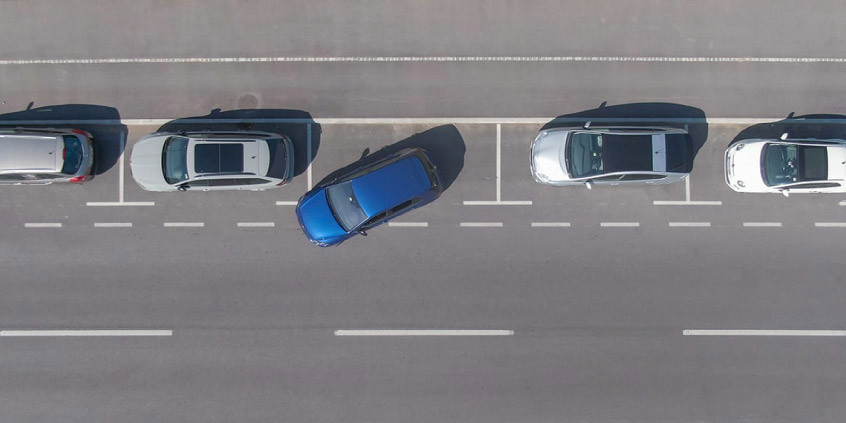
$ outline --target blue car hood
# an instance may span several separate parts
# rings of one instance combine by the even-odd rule
[[[340,226],[329,208],[325,189],[321,189],[312,196],[302,201],[298,206],[297,210],[299,218],[305,232],[312,240],[321,241],[345,235],[348,233]]]

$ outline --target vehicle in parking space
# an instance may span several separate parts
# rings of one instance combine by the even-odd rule
[[[94,160],[94,153],[91,134],[83,130],[66,128],[14,128],[12,129],[0,129],[0,184],[29,185],[42,185],[65,182],[72,183],[80,183],[91,178],[91,172]]]
[[[730,144],[725,153],[725,180],[730,188],[738,192],[767,193],[781,193],[786,196],[791,192],[802,193],[846,193],[846,140],[838,139],[790,139],[786,133],[779,139],[746,139]]]
[[[294,153],[291,140],[286,136],[264,132],[209,132],[156,133],[145,136],[135,144],[131,153],[130,164],[133,178],[144,189],[150,191],[174,191],[249,190],[259,191],[284,185],[294,176]]]
[[[665,184],[679,181],[688,175],[692,167],[693,155],[693,141],[685,129],[658,127],[593,127],[588,121],[582,128],[569,127],[541,130],[531,145],[531,170],[533,178],[539,183],[558,186],[583,185],[590,189],[594,185],[649,184]]]
[[[338,244],[357,234],[367,235],[365,231],[409,211],[434,201],[442,193],[442,181],[438,171],[425,150],[418,148],[407,148],[373,163],[361,166],[347,173],[320,184],[301,197],[296,208],[297,217],[304,232],[311,242],[322,247]]]

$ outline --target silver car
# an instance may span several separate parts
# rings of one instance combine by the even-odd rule
[[[191,132],[187,133],[156,133],[148,135],[137,142],[132,151],[130,162],[133,178],[144,189],[150,191],[173,191],[250,190],[259,191],[284,185],[294,176],[294,153],[291,140],[283,135],[261,132]]]
[[[623,184],[666,184],[679,181],[688,175],[692,167],[693,145],[689,134],[684,129],[659,127],[592,127],[589,122],[580,128],[557,128],[540,131],[531,147],[531,169],[533,177],[538,183],[558,186],[583,185],[590,189],[594,184],[618,185]]]
[[[13,129],[0,129],[0,184],[27,185],[42,185],[65,182],[70,183],[80,183],[91,178],[94,156],[91,134],[80,129],[50,128],[15,128]]]

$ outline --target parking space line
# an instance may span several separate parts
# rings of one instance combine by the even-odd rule
[[[165,227],[204,227],[204,222],[166,222],[162,225]]]
[[[96,207],[100,207],[121,206],[155,206],[155,202],[87,202],[85,206]]]
[[[693,205],[718,206],[722,205],[722,201],[694,201],[696,200],[690,201],[675,201],[655,200],[652,205]]]
[[[122,131],[119,144],[121,151],[119,159],[119,202],[123,203],[125,199],[124,197],[125,185],[124,179],[125,177],[125,166],[124,161],[125,157],[126,137]],[[127,127],[127,131],[129,130]]]
[[[568,222],[531,222],[530,226],[533,227],[569,227],[572,225]]]
[[[299,203],[296,201],[276,201],[276,205],[282,205],[295,206]]]
[[[428,222],[388,222],[388,226],[391,227],[428,227]]]
[[[846,336],[846,330],[708,330],[686,329],[681,332],[686,336],[782,336],[795,337],[799,336],[812,337],[841,337]]]
[[[601,222],[600,225],[602,227],[639,227],[639,222]]]
[[[307,184],[308,188],[307,191],[311,190],[313,186],[312,169],[313,160],[312,155],[313,148],[312,143],[312,124],[308,123],[306,126],[307,136],[307,155],[308,165],[306,170],[307,176]]]
[[[131,227],[134,225],[130,222],[95,222],[93,227],[100,228],[122,228]]]
[[[781,227],[783,223],[779,222],[743,222],[743,226],[746,227]]]
[[[839,204],[839,206],[846,206],[846,200],[842,201],[840,201]]]
[[[62,223],[25,223],[25,228],[60,228],[62,227]]]
[[[482,201],[474,200],[469,200],[467,201],[463,201],[463,205],[526,205],[530,206],[534,203],[531,201],[488,201],[480,200]]]
[[[237,227],[275,227],[275,222],[237,222]]]
[[[708,222],[669,222],[669,227],[710,227],[712,223]]]
[[[814,227],[846,227],[846,222],[816,222]]]
[[[173,336],[173,330],[126,330],[120,329],[118,330],[0,330],[0,337],[122,337],[139,336],[146,337]]]
[[[501,124],[497,122],[496,127],[496,201],[499,202],[501,201]]]
[[[461,222],[459,227],[502,227],[504,223],[500,222]]]
[[[514,335],[514,330],[440,330],[436,329],[424,330],[402,329],[394,330],[382,330],[364,329],[358,330],[352,329],[334,330],[334,336],[510,336]]]

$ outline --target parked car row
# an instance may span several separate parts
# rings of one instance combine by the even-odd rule
[[[132,177],[144,189],[150,191],[264,190],[285,185],[294,177],[294,145],[286,135],[252,131],[217,132],[199,131],[176,133],[156,133],[145,136],[135,144],[130,157]],[[693,140],[685,129],[664,127],[594,126],[589,122],[581,127],[542,129],[530,146],[531,174],[538,183],[557,186],[579,185],[666,184],[683,180],[692,169],[694,154]],[[441,177],[429,154],[421,148],[407,148],[375,162],[364,164],[319,184],[301,197],[296,208],[297,217],[306,236],[317,246],[334,245],[409,211],[436,200],[444,189]],[[725,153],[725,181],[731,189],[740,192],[803,192],[846,193],[846,139],[792,139],[785,133],[780,139],[747,139],[730,144]],[[50,184],[59,182],[80,183],[90,178],[94,162],[92,134],[73,128],[0,128],[0,184]]]

